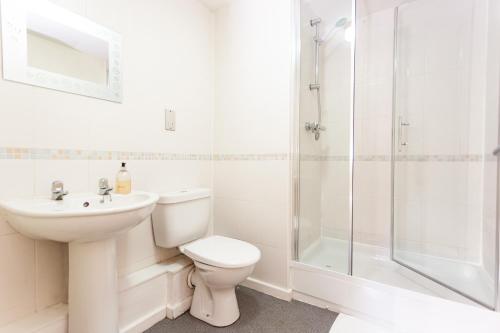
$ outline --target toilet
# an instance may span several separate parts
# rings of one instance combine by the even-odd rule
[[[261,255],[259,249],[253,245],[243,241],[221,236],[206,236],[210,219],[210,189],[191,189],[160,194],[160,198],[152,215],[154,235],[157,246],[167,248],[178,247],[182,253],[193,260],[195,268],[189,275],[187,283],[194,288],[194,292],[190,311],[191,315],[214,326],[221,327],[231,325],[238,319],[240,314],[235,292],[235,287],[249,276],[252,272]]]

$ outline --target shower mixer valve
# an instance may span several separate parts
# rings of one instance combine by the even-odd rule
[[[318,140],[319,140],[320,134],[321,131],[325,131],[326,129],[326,127],[322,126],[320,123],[316,122],[307,122],[306,121],[305,126],[306,131],[309,131],[315,134],[315,139]]]

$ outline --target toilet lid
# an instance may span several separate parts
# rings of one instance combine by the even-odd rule
[[[256,247],[246,242],[230,238],[219,236],[212,236],[202,239],[183,245],[179,247],[180,251],[192,259],[211,266],[226,268],[240,268],[253,265],[261,258],[260,250]]]

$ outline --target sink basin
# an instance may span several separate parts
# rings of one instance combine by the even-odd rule
[[[158,195],[144,192],[134,192],[128,195],[112,195],[112,202],[107,197],[104,203],[100,202],[102,197],[94,194],[83,194],[69,195],[61,201],[54,201],[49,198],[41,198],[19,199],[0,201],[0,208],[3,208],[12,227],[26,236],[37,239],[43,239],[64,242],[85,242],[101,240],[112,237],[116,234],[127,230],[140,223],[151,214],[158,199]]]
[[[17,199],[0,201],[0,207],[6,213],[7,221],[18,231],[28,237],[69,243],[69,279],[68,283],[69,333],[118,333],[118,289],[115,235],[128,230],[141,222],[151,214],[159,198],[157,194],[142,192],[134,192],[128,195],[112,195],[112,202],[108,196],[102,204],[100,195],[88,194],[67,195],[62,201],[54,201],[46,198]]]

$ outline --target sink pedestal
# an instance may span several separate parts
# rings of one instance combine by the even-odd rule
[[[74,242],[69,243],[69,285],[68,296],[69,318],[69,333],[118,333],[118,288],[116,254],[116,243],[114,238],[86,243]]]

